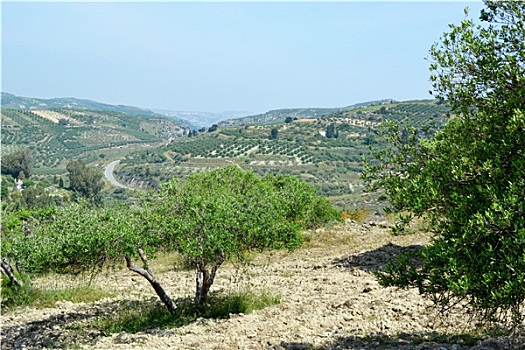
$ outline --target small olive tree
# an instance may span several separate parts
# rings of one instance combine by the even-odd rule
[[[303,227],[309,229],[316,228],[327,223],[341,221],[341,214],[328,199],[319,195],[316,188],[312,185],[293,176],[283,175],[275,175],[269,174],[262,179],[271,185],[278,193],[281,203],[285,209],[285,215],[288,220],[292,220],[300,222]]]
[[[31,226],[28,233],[22,224],[11,225],[12,229],[1,234],[9,238],[9,257],[16,262],[19,269],[29,273],[38,273],[47,271],[68,272],[95,270],[107,265],[124,263],[131,270],[147,280],[170,312],[174,313],[177,307],[156,278],[148,262],[158,251],[179,252],[195,265],[196,274],[195,305],[200,306],[205,304],[218,269],[228,258],[241,257],[248,251],[261,251],[267,249],[294,249],[302,243],[300,231],[304,224],[290,215],[292,199],[283,197],[286,192],[278,190],[274,183],[234,166],[193,174],[186,180],[173,180],[164,185],[160,192],[151,194],[140,205],[105,208],[97,208],[86,202],[74,203],[68,206],[54,209],[53,213]],[[315,195],[311,201],[320,201]],[[302,205],[309,205],[305,199]]]
[[[245,171],[235,166],[229,166],[215,170],[193,174],[185,181],[174,180],[168,183],[164,188],[158,203],[156,217],[163,218],[166,232],[177,232],[177,250],[195,264],[196,271],[196,282],[195,303],[200,306],[206,302],[209,290],[214,281],[217,270],[225,260],[234,256],[241,257],[246,251],[283,248],[292,249],[301,244],[300,223],[287,218],[288,207],[283,201],[282,195],[269,183],[257,177],[253,172]]]
[[[421,130],[400,128],[392,124],[389,135],[393,148],[376,152],[377,161],[369,163],[365,177],[373,188],[382,188],[389,197],[391,210],[405,213],[401,221],[408,222],[412,216],[423,216],[435,234],[432,243],[416,256],[403,255],[377,275],[382,284],[403,287],[416,287],[443,308],[464,300],[470,308],[489,321],[509,321],[514,327],[523,320],[525,303],[525,42],[525,2],[511,1],[486,1],[486,7],[480,16],[485,25],[477,25],[471,20],[465,20],[459,25],[450,25],[450,30],[432,49],[431,79],[436,96],[450,104],[454,113],[443,129],[430,136]]]

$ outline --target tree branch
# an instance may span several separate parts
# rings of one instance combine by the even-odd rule
[[[173,300],[169,297],[160,284],[155,278],[154,274],[149,267],[147,257],[143,251],[139,246],[138,251],[139,255],[142,261],[145,265],[146,269],[143,268],[134,263],[129,256],[125,256],[126,264],[129,270],[133,271],[142,276],[149,282],[154,289],[156,293],[168,309],[171,314],[175,313],[177,306]]]
[[[17,278],[14,274],[14,272],[9,262],[10,261],[1,261],[0,266],[0,273],[2,273],[6,275],[15,285],[19,286],[23,286],[23,282]]]

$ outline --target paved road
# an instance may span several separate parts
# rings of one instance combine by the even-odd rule
[[[118,187],[125,188],[130,188],[124,185],[123,185],[116,180],[113,175],[113,171],[115,167],[120,161],[118,160],[116,160],[107,165],[107,166],[105,170],[105,175],[109,182]]]

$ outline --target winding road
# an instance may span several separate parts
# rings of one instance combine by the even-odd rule
[[[121,160],[116,160],[107,165],[106,169],[105,170],[105,176],[111,184],[118,187],[123,188],[129,189],[130,188],[120,183],[115,179],[113,175],[113,171],[115,167],[120,161]]]

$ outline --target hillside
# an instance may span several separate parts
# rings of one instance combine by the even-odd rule
[[[22,97],[7,93],[2,92],[1,96],[3,108],[12,109],[16,109],[31,110],[36,109],[40,110],[45,109],[69,109],[82,110],[99,111],[123,113],[133,115],[151,115],[156,114],[150,110],[136,107],[121,105],[111,105],[84,99],[67,98],[42,99],[27,97]]]
[[[357,108],[337,109],[334,114],[320,114],[321,109],[301,110],[287,110],[292,112],[283,114],[271,124],[264,124],[236,126],[222,124],[215,130],[211,129],[190,137],[179,138],[168,145],[142,152],[130,153],[121,163],[116,171],[121,180],[125,182],[139,178],[147,179],[149,183],[161,183],[172,177],[183,177],[193,171],[220,166],[232,162],[261,175],[269,173],[283,173],[292,174],[315,185],[321,194],[330,197],[335,204],[347,210],[368,207],[374,212],[380,212],[380,206],[376,200],[363,194],[363,184],[359,177],[363,167],[362,157],[370,157],[370,146],[377,148],[385,147],[378,135],[381,123],[387,120],[405,121],[412,125],[420,126],[432,121],[439,125],[445,121],[448,108],[439,104],[435,101],[421,101],[396,102],[367,105]],[[296,117],[287,123],[282,120],[284,116],[290,117],[293,112]],[[316,110],[319,115],[309,114]]]
[[[365,107],[378,106],[395,102],[390,99],[384,99],[386,100],[373,101],[355,104],[347,107],[337,108],[306,108],[284,109],[280,109],[269,111],[263,114],[251,115],[243,117],[224,120],[219,123],[219,125],[224,127],[231,126],[256,125],[262,125],[273,124],[283,122],[288,118],[297,119],[315,119],[324,116],[342,112],[354,110]]]
[[[82,159],[88,163],[106,158],[120,158],[131,151],[163,144],[181,135],[187,129],[175,121],[168,118],[153,114],[147,115],[135,115],[118,112],[65,109],[10,109],[3,107],[1,111],[2,127],[2,153],[6,154],[21,148],[29,148],[33,157],[33,165],[35,174],[44,174],[63,173],[68,162],[73,159]]]
[[[148,109],[124,105],[112,105],[85,99],[69,98],[37,99],[39,98],[15,96],[17,95],[1,92],[1,102],[2,108],[21,110],[36,110],[59,109],[70,109],[80,111],[88,111],[111,112],[127,114],[134,116],[154,116],[159,114]],[[192,128],[192,124],[182,118],[174,116],[169,116],[182,126]]]

